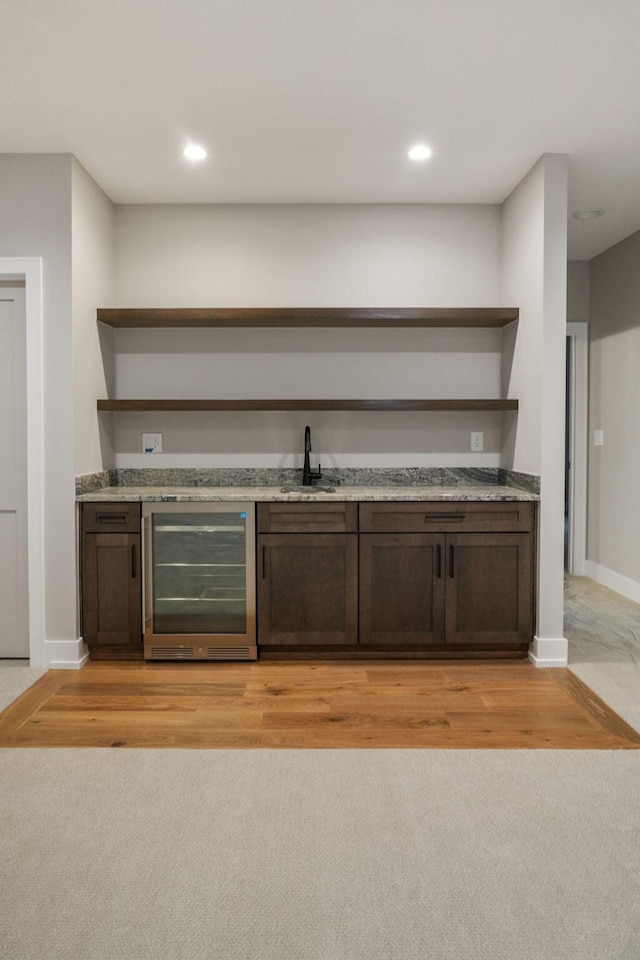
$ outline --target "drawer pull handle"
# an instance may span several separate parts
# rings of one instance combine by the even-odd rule
[[[455,571],[455,549],[453,545],[450,545],[450,577],[454,579]]]
[[[266,579],[266,546],[263,545],[262,550],[262,580]]]
[[[96,514],[96,521],[103,523],[126,523],[128,518],[126,514]]]
[[[440,543],[437,546],[437,577],[440,578],[442,577],[442,549]]]
[[[445,520],[451,522],[463,522],[466,518],[464,514],[452,513],[435,513],[433,514],[428,514],[424,516],[424,522],[438,521]]]
[[[136,549],[136,547],[134,543],[131,548],[131,575],[132,579],[135,579],[137,575]]]

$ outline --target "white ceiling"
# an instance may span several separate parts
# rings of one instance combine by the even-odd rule
[[[0,152],[72,152],[116,203],[387,203],[500,203],[543,152],[570,154],[570,211],[601,206],[607,214],[594,222],[569,219],[570,258],[589,258],[640,228],[640,2],[635,0],[251,0],[0,0]],[[211,156],[199,167],[182,160],[181,150],[190,139],[206,145]],[[407,160],[406,149],[421,140],[433,147],[434,157],[422,165]]]

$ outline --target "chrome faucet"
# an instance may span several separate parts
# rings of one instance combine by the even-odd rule
[[[318,471],[313,471],[310,466],[310,459],[309,455],[311,451],[311,434],[310,427],[306,425],[305,430],[304,448],[305,446],[302,486],[311,486],[313,482],[322,480],[321,465],[318,463]]]

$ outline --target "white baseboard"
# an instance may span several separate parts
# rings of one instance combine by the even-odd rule
[[[46,641],[44,647],[44,666],[50,669],[79,669],[88,659],[88,651],[82,638],[71,641]]]
[[[637,603],[640,603],[640,583],[595,562],[587,559],[584,566],[586,576],[605,586],[619,594]]]
[[[566,667],[568,663],[568,642],[566,638],[544,638],[534,637],[528,656],[532,663],[537,667],[545,668],[552,667]]]

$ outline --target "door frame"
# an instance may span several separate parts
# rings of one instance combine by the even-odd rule
[[[25,282],[26,328],[26,389],[27,411],[27,524],[29,649],[30,665],[36,667],[45,666],[44,648],[46,632],[45,607],[44,501],[44,398],[43,375],[43,276],[42,257],[26,257],[16,258],[0,257],[0,281]]]
[[[588,321],[572,321],[567,323],[567,347],[570,352],[571,381],[570,385],[569,442],[568,456],[570,461],[569,482],[569,510],[568,573],[583,577],[586,572],[587,484],[588,394],[588,364],[589,344]]]

